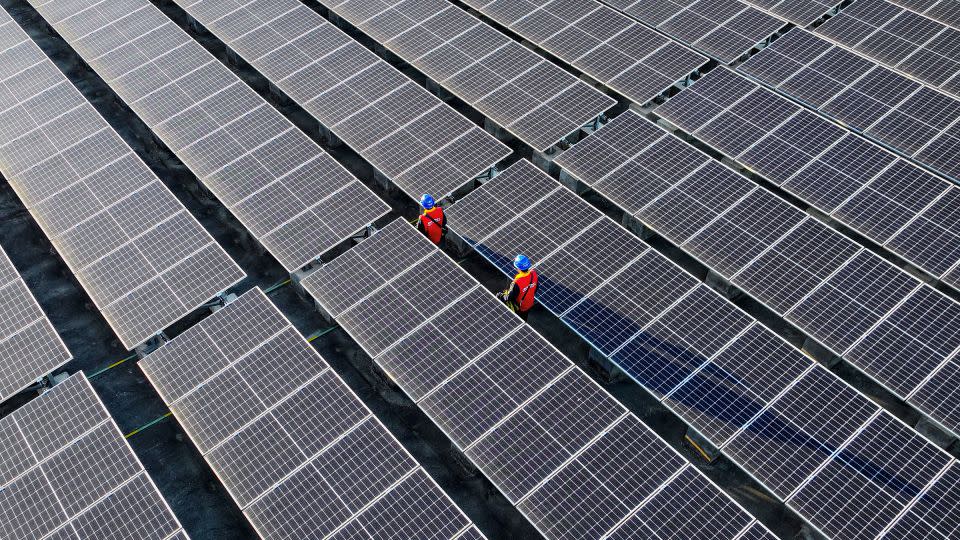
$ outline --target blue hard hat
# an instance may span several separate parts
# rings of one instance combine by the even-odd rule
[[[531,263],[530,259],[526,256],[522,254],[518,254],[514,260],[514,267],[518,270],[524,272],[531,268]]]
[[[420,200],[420,204],[424,209],[428,210],[432,209],[435,205],[435,201],[432,195],[428,194],[423,194]]]

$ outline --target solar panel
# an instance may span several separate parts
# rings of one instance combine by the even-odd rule
[[[960,289],[960,261],[951,270],[941,277],[941,281],[955,288],[956,289]]]
[[[626,112],[555,160],[569,174],[589,186],[791,322],[891,390],[952,430],[960,428],[950,410],[960,399],[942,384],[936,385],[939,401],[910,398],[926,380],[946,366],[960,339],[952,329],[960,315],[960,305],[917,281],[813,218],[805,216],[788,203],[732,171],[633,112]],[[578,321],[590,310],[579,307],[568,315]],[[610,350],[610,339],[593,342],[602,351]],[[646,147],[634,145],[643,140]]]
[[[0,420],[0,510],[0,533],[6,538],[130,538],[158,540],[186,537],[175,517],[83,374],[77,373]]]
[[[916,12],[943,23],[955,29],[960,29],[960,10],[954,1],[948,0],[892,0],[893,3],[910,10]]]
[[[144,358],[139,364],[262,538],[348,537],[379,538],[457,538],[473,525],[381,423],[258,288],[248,292]]]
[[[132,349],[245,277],[242,271],[78,91],[5,12],[0,12],[0,40],[10,46],[0,53],[0,93],[4,98],[0,122],[0,170],[127,349]]]
[[[510,0],[468,0],[468,5],[631,100],[641,104],[649,101],[702,67],[708,59],[672,41],[594,0],[556,0],[542,4]]]
[[[960,53],[956,45],[960,32],[934,20],[902,8],[887,0],[858,0],[814,30],[822,36],[865,55],[884,65],[901,71],[923,82],[955,95],[960,95]]]
[[[725,64],[733,62],[752,49],[765,41],[785,26],[785,22],[762,11],[737,0],[658,0],[652,3],[644,0],[604,0],[604,3],[664,33]]]
[[[209,0],[180,0],[178,4],[304,108],[408,194],[417,199],[423,193],[431,193],[438,198],[450,194],[487,170],[510,153],[510,149],[348,36],[315,12],[295,0],[282,0],[226,9]]]
[[[108,6],[96,0],[34,2],[34,6],[111,87],[276,258],[291,272],[300,268],[388,212],[388,206],[195,41],[146,0],[139,0]]]
[[[539,301],[562,321],[827,536],[870,539],[894,523],[900,513],[937,485],[937,474],[953,462],[949,456],[716,293],[628,233],[581,198],[562,187],[530,163],[521,160],[446,210],[452,229],[507,275],[511,270],[495,253],[526,253],[540,242],[520,235],[494,248],[488,243],[502,231],[521,221],[559,247],[535,259],[543,292],[557,288],[571,261],[587,260],[612,241],[623,259],[609,264],[592,264],[590,270],[578,268],[573,274],[584,278],[566,281],[563,295],[538,294]],[[544,194],[521,212],[502,213],[498,207],[532,187]],[[594,226],[565,230],[562,215],[598,216]],[[583,142],[598,147],[611,141],[604,133],[618,124],[619,117]],[[851,523],[849,507],[877,505],[890,512],[861,513]],[[882,424],[884,435],[873,437],[870,450],[862,449],[859,438]],[[485,216],[488,229],[476,234],[471,216]],[[718,185],[702,185],[703,192],[717,191]],[[558,266],[557,253],[567,251]]]
[[[828,13],[837,9],[842,2],[835,0],[743,0],[748,4],[764,10],[779,18],[792,22],[798,26],[805,27],[819,20]]]
[[[604,95],[446,0],[393,0],[373,4],[351,0],[328,0],[321,3],[408,63],[469,104],[537,151],[545,151],[596,118],[616,102]]]
[[[584,538],[616,533],[623,520],[652,530],[691,531],[691,535],[732,538],[757,523],[745,512],[533,330],[523,324],[464,271],[404,221],[398,219],[302,280],[303,286],[377,362],[468,457],[547,538]],[[358,267],[373,280],[360,295],[355,294],[349,269]],[[437,298],[437,283],[443,283],[443,298]]]
[[[737,68],[742,72],[819,111],[899,153],[960,182],[960,166],[954,158],[960,147],[960,138],[951,127],[960,117],[960,99],[930,88],[804,30],[796,28]]]
[[[943,276],[960,260],[960,224],[953,210],[960,199],[959,188],[855,135],[847,132],[825,119],[729,70],[714,71],[657,109],[658,114],[823,212],[888,249],[936,278]]]
[[[678,500],[694,501],[712,514],[732,517],[731,512],[731,505],[716,493],[710,490],[702,478],[694,474],[691,469],[686,469],[672,481],[670,489],[655,494],[648,505],[615,530],[610,538],[623,539],[648,537],[653,538],[675,538],[696,537],[703,534],[694,524],[688,522],[681,516],[668,516],[663,513],[664,506],[668,508]],[[741,539],[748,534],[758,534],[761,530],[764,537],[769,537],[769,531],[756,525],[747,530],[738,535],[743,520],[731,519],[727,524],[710,531],[710,534],[719,537],[728,537],[732,534]],[[662,523],[658,526],[644,525],[643,521],[650,523]]]
[[[0,377],[0,401],[5,400],[66,363],[71,358],[71,354],[4,251],[0,248],[0,363],[3,367]]]
[[[960,498],[957,494],[960,487],[960,466],[955,461],[931,491],[923,495],[909,511],[900,519],[890,531],[889,535],[894,538],[935,538],[939,536],[956,534],[960,527],[960,512]]]

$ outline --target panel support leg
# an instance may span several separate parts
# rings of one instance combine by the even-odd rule
[[[169,339],[164,332],[159,332],[159,333],[150,338],[145,342],[134,350],[137,357],[141,359],[156,350],[168,341]]]
[[[486,171],[475,178],[474,180],[481,186],[494,178],[499,174],[499,170],[495,166],[490,168]]]

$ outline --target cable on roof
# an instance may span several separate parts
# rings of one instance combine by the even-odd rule
[[[126,362],[137,358],[136,353],[127,357],[117,361],[111,364],[88,375],[87,378],[91,380],[99,376],[107,371],[116,367]]]
[[[339,325],[334,325],[334,326],[319,330],[310,335],[307,339],[308,342],[312,342],[326,334],[340,327]]]
[[[288,285],[293,281],[289,278],[287,278],[263,290],[264,294],[268,295],[282,287]]]
[[[170,410],[163,415],[143,425],[124,435],[125,439],[128,439],[148,428],[161,422],[173,414]]]

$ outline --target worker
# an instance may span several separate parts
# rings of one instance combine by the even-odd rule
[[[535,269],[532,269],[532,264],[529,258],[521,253],[515,257],[513,265],[517,272],[508,289],[501,294],[501,299],[526,322],[529,312],[534,304],[535,296],[538,284],[538,275]]]
[[[438,205],[430,194],[424,194],[419,201],[423,210],[416,227],[427,236],[435,245],[441,245],[447,233],[446,218],[442,208]]]

